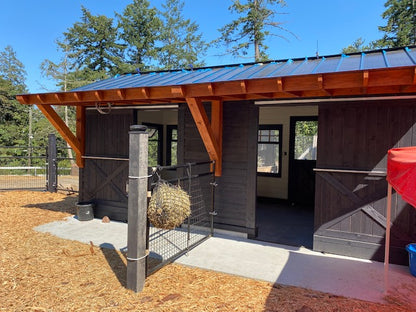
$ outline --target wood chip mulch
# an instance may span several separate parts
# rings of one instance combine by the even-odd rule
[[[272,285],[268,283],[219,273],[172,264],[158,271],[147,279],[144,290],[140,293],[135,293],[125,288],[126,278],[126,260],[120,252],[74,241],[61,239],[46,233],[40,233],[33,230],[35,226],[62,219],[75,213],[76,197],[58,193],[12,191],[0,193],[0,311],[203,311],[296,311],[300,312],[323,311],[411,311],[411,307],[402,302],[392,302],[387,305],[376,304],[332,295],[295,287]]]

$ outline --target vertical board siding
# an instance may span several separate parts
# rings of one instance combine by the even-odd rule
[[[223,153],[222,176],[217,178],[218,186],[216,190],[215,205],[218,214],[215,218],[215,226],[239,230],[254,235],[255,227],[256,177],[258,109],[252,102],[224,102],[223,107]],[[204,161],[209,159],[205,148],[189,111],[185,105],[181,105],[179,112],[179,120],[183,120],[183,124],[179,125],[178,132],[183,138],[183,147],[182,158],[184,162]],[[206,112],[210,117],[210,105],[205,105]]]
[[[390,148],[416,145],[416,104],[411,101],[388,101],[378,102],[339,103],[335,104],[324,103],[320,105],[319,112],[318,168],[356,170],[386,171],[387,163],[387,152]],[[348,192],[344,194],[334,186],[335,181],[326,179],[324,175],[318,172],[316,179],[315,228],[314,249],[343,254],[342,248],[348,255],[366,257],[382,261],[384,246],[385,228],[366,213],[359,209],[368,205],[374,209],[374,214],[386,216],[386,205],[387,183],[384,177],[371,176],[364,174],[342,173],[330,173]],[[404,248],[406,243],[416,240],[416,209],[404,202],[398,195],[394,194],[392,209],[392,249],[398,252],[392,256],[392,261],[398,263],[406,262]],[[341,239],[333,244],[330,239]],[[374,250],[364,250],[368,248],[374,248]],[[340,221],[334,223],[336,219]]]
[[[94,201],[96,205],[94,212],[95,216],[100,218],[106,215],[111,219],[122,220],[127,220],[127,200],[126,185],[128,174],[128,167],[127,162],[114,160],[97,160],[85,159],[85,166],[81,171],[81,181],[80,200],[85,201]],[[128,131],[134,120],[133,110],[114,110],[106,115],[101,114],[94,110],[88,110],[86,113],[86,145],[85,154],[88,156],[100,156],[124,158],[128,158],[129,148]],[[110,176],[117,172],[105,185],[103,185]]]

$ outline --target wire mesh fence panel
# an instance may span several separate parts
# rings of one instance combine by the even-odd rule
[[[214,211],[213,200],[213,191],[215,179],[213,172],[210,169],[210,163],[199,163],[197,164],[190,164],[183,166],[160,167],[159,166],[151,184],[152,192],[152,197],[154,194],[154,188],[161,183],[178,186],[188,194],[190,199],[190,214],[179,226],[172,229],[164,229],[156,227],[150,223],[148,231],[149,233],[148,237],[149,255],[147,262],[147,271],[149,275],[188,251],[212,235],[212,212]]]
[[[46,164],[46,147],[22,146],[0,146],[0,190],[45,190],[46,186],[46,177],[47,173]]]

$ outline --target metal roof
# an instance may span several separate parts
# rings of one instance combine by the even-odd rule
[[[291,59],[276,61],[270,61],[262,63],[253,63],[199,68],[188,70],[159,71],[153,72],[120,75],[107,79],[95,82],[85,86],[77,88],[71,91],[81,91],[104,90],[144,87],[177,86],[204,83],[211,83],[268,78],[297,76],[317,74],[322,74],[375,69],[382,69],[399,67],[416,66],[416,47],[407,48],[371,51],[364,53],[345,54],[317,57],[298,59]]]

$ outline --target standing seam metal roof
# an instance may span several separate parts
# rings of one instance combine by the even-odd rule
[[[268,78],[330,73],[399,67],[416,66],[416,47],[409,47],[396,49],[371,51],[364,53],[358,53],[346,55],[342,54],[329,56],[279,61],[273,61],[262,63],[239,64],[233,65],[199,68],[192,70],[183,70],[151,72],[139,74],[116,75],[115,77],[96,82],[73,90],[71,91],[82,91],[101,90],[144,87],[170,86],[216,82]]]

